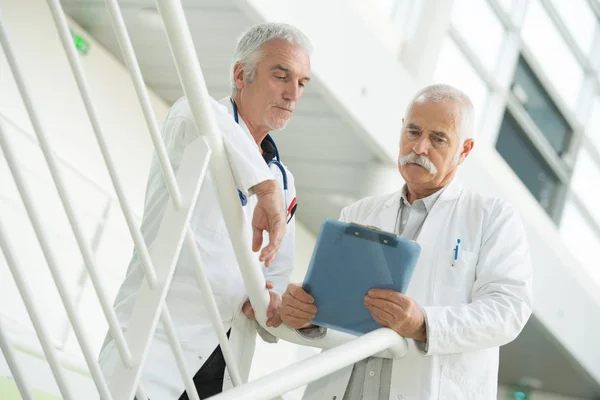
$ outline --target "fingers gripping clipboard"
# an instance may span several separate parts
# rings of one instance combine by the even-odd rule
[[[366,333],[381,327],[373,318],[364,304],[364,297],[369,289],[377,288],[389,289],[405,293],[407,289],[421,250],[419,244],[414,241],[403,239],[394,234],[353,223],[346,223],[333,220],[326,220],[320,230],[303,285],[304,290],[314,296],[317,312],[313,324],[357,335]]]

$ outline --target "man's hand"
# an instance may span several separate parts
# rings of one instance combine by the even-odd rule
[[[280,296],[276,293],[270,290],[274,287],[272,281],[266,280],[266,288],[269,289],[270,298],[270,302],[269,306],[267,310],[267,327],[276,327],[280,326],[282,321],[281,319],[279,310],[281,302]],[[250,319],[255,320],[255,314],[252,305],[248,299],[243,305],[242,310],[246,317]]]
[[[263,231],[267,231],[269,235],[269,243],[266,247],[262,249],[259,260],[264,262],[267,267],[271,264],[278,250],[285,233],[286,227],[285,215],[282,196],[279,188],[277,184],[274,180],[267,180],[252,187],[251,191],[257,195],[258,201],[254,211],[252,222],[253,234],[252,249],[255,253],[260,250],[263,240]]]
[[[289,284],[285,292],[282,297],[282,301],[280,311],[282,321],[291,328],[298,329],[304,328],[310,326],[309,321],[315,317],[317,310],[316,306],[314,304],[314,299],[311,295],[304,291],[300,285],[294,284]]]
[[[426,342],[427,338],[426,332],[425,317],[422,310],[413,299],[401,293],[390,290],[380,289],[370,289],[363,302],[377,323],[384,327],[389,327],[405,338],[411,338],[419,341]]]

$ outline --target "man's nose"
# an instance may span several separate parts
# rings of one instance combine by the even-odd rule
[[[429,147],[429,143],[427,139],[426,135],[421,135],[421,137],[415,143],[413,147],[413,150],[416,154],[421,155],[427,155],[428,153]]]
[[[296,103],[299,99],[301,96],[301,89],[297,82],[295,82],[291,81],[286,87],[284,91],[284,100]]]

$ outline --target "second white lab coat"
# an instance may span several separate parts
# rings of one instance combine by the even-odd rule
[[[199,193],[198,200],[190,221],[209,281],[216,300],[225,330],[231,329],[230,339],[242,379],[247,379],[253,354],[256,334],[255,324],[243,315],[241,308],[247,297],[244,285],[219,205],[211,176],[207,174]],[[169,308],[190,372],[195,374],[218,345],[218,340],[203,303],[193,266],[194,261],[188,248],[184,244],[177,264],[166,302]],[[227,97],[218,103],[213,100],[213,108],[223,139],[238,189],[247,196],[248,203],[242,208],[249,228],[257,198],[249,194],[248,189],[258,183],[268,179],[277,179],[283,194],[282,173],[276,165],[267,166],[241,116],[238,125],[234,120],[231,102]],[[177,400],[185,389],[162,325],[159,323],[144,366],[141,382],[151,400]],[[171,109],[163,127],[163,137],[173,169],[178,168],[186,146],[198,137],[187,100],[183,97]],[[150,246],[156,236],[166,203],[169,198],[155,157],[149,174],[142,230],[146,243]],[[285,291],[293,268],[295,217],[288,224],[279,252],[269,268],[263,267],[264,276],[275,284],[274,290],[281,295]],[[138,258],[134,255],[115,301],[115,309],[122,328],[126,331],[135,301],[135,296],[144,276]],[[98,360],[106,377],[109,381],[119,357],[114,341],[107,339]],[[296,196],[293,175],[284,167],[287,173],[288,189],[284,196],[289,205]],[[232,386],[227,371],[223,387]]]
[[[461,187],[456,178],[443,192],[426,218],[418,239],[422,251],[407,292],[423,309],[427,319],[428,349],[412,340],[408,340],[409,350],[405,358],[393,360],[391,387],[389,400],[489,400],[496,399],[499,356],[499,347],[513,340],[520,333],[532,311],[532,268],[525,233],[517,213],[505,203],[497,199],[487,198]],[[401,195],[399,191],[392,194],[366,198],[344,209],[339,217],[342,221],[374,226],[389,232],[394,232]],[[353,367],[349,367],[309,385],[304,396],[304,400],[342,399]],[[454,261],[454,250],[457,239],[461,239],[458,261]]]

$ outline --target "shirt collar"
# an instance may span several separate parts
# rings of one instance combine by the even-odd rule
[[[445,187],[430,195],[421,199],[416,200],[412,205],[420,205],[422,204],[425,208],[427,212],[430,212],[436,202],[446,187]],[[409,202],[407,197],[408,189],[406,184],[402,187],[401,196],[401,201],[404,206],[411,206]]]

